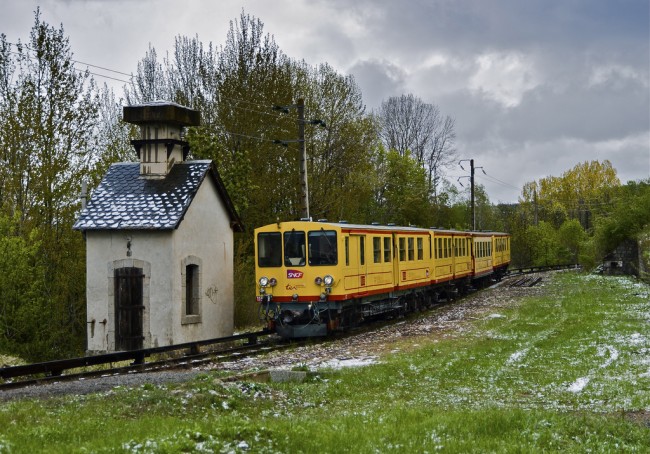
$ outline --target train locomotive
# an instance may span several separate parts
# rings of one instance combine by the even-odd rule
[[[484,283],[502,278],[510,261],[510,235],[498,232],[474,232],[389,225],[365,225],[319,221],[291,221],[266,225],[255,230],[255,255],[257,299],[261,318],[270,330],[285,338],[299,338],[325,335],[354,326],[366,319],[388,314],[401,314],[429,307],[443,299],[451,299]]]

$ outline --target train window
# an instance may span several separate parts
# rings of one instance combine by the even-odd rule
[[[423,260],[423,240],[420,236],[420,238],[417,238],[417,259],[419,260]]]
[[[305,233],[302,231],[297,231],[293,230],[284,233],[284,260],[285,266],[304,266],[306,262],[305,249]]]
[[[389,237],[384,237],[383,241],[384,243],[384,262],[389,262],[392,260],[391,247],[391,238]]]
[[[374,263],[380,263],[381,261],[381,238],[379,237],[373,237],[373,253]]]
[[[412,238],[408,238],[408,259],[409,261],[413,261],[415,259],[414,254],[414,238],[410,237]]]
[[[399,260],[401,261],[405,261],[406,257],[406,243],[405,238],[399,238]]]
[[[337,244],[336,231],[331,231],[321,230],[319,231],[309,231],[308,236],[309,264],[314,266],[323,265],[335,265],[338,263]]]
[[[350,262],[349,257],[349,238],[347,235],[345,238],[345,260],[346,266],[349,266]]]
[[[278,232],[272,232],[268,233],[258,233],[258,263],[259,267],[278,267],[282,266],[282,245],[281,234]]]
[[[437,247],[438,253],[436,258],[443,258],[443,253],[442,238],[438,238],[437,240],[438,244],[438,249]]]

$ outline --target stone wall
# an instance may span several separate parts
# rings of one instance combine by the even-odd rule
[[[638,242],[634,240],[626,240],[603,259],[603,270],[604,274],[613,275],[633,275],[638,277],[640,275],[639,246]]]

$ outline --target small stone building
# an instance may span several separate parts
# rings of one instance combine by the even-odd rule
[[[602,268],[604,273],[610,275],[631,275],[639,277],[639,270],[641,263],[639,245],[637,241],[632,239],[628,239],[619,244],[613,251],[603,258]]]
[[[181,137],[182,127],[200,124],[199,112],[171,103],[153,103],[124,108],[124,120],[141,127],[141,139],[132,141],[140,162],[112,164],[73,227],[84,232],[87,246],[87,352],[92,353],[129,350],[168,345],[231,335],[233,331],[234,313],[233,262],[233,232],[244,230],[214,164],[208,160],[186,161],[190,146]]]

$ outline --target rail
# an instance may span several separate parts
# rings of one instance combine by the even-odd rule
[[[524,267],[520,268],[510,269],[506,272],[506,276],[510,276],[522,274],[526,274],[538,272],[553,271],[568,269],[581,269],[581,265],[577,264],[565,264],[563,265],[558,265],[536,266]]]
[[[198,353],[202,346],[246,340],[246,345],[253,345],[257,343],[259,337],[273,334],[266,330],[256,332],[244,333],[230,336],[167,346],[111,353],[43,362],[17,366],[13,366],[0,368],[0,378],[5,379],[43,374],[47,376],[59,376],[66,370],[74,369],[123,361],[134,360],[133,365],[145,365],[145,358],[155,354],[183,350],[188,350],[193,354]]]

